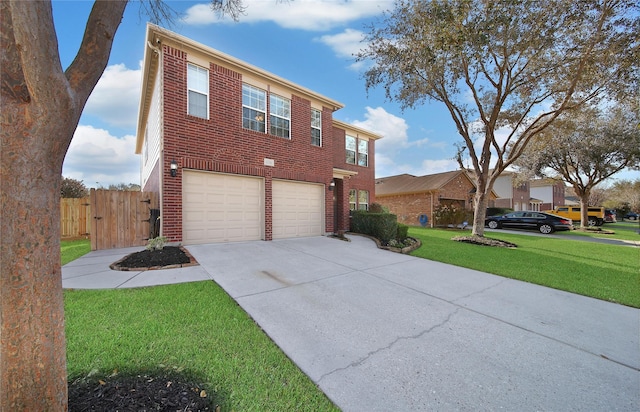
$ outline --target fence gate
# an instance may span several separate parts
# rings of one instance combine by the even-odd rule
[[[91,250],[97,250],[141,246],[146,245],[150,234],[150,223],[151,209],[158,209],[158,194],[152,192],[118,191],[97,189],[91,189],[90,198],[92,218],[91,225]]]
[[[62,198],[60,202],[61,230],[61,238],[70,238],[89,237],[91,225],[90,201],[89,197],[83,198]]]

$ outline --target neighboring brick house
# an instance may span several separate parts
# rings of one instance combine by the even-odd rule
[[[539,199],[542,203],[539,204],[539,210],[552,210],[557,206],[561,206],[565,205],[565,185],[562,180],[550,179],[538,179],[530,182],[530,194],[532,198]]]
[[[158,192],[160,197],[161,235],[186,244],[273,239],[322,235],[348,229],[350,207],[366,208],[375,200],[374,185],[375,142],[380,136],[333,119],[333,112],[344,106],[338,102],[168,30],[149,24],[146,35],[142,90],[137,132],[136,153],[141,155],[141,183],[143,191]]]
[[[513,172],[505,171],[494,181],[493,189],[498,197],[495,202],[495,207],[508,208],[515,211],[526,210],[534,210],[539,211],[543,201],[532,197],[530,189],[530,182],[524,182],[521,183],[516,181],[517,174]]]
[[[376,179],[376,202],[388,208],[391,213],[396,214],[399,222],[409,225],[420,225],[419,217],[424,214],[428,219],[428,225],[433,227],[433,211],[440,205],[453,205],[471,210],[473,206],[473,200],[475,192],[475,185],[466,172],[462,170],[422,176],[417,176],[406,174]],[[491,199],[495,199],[495,194],[491,194]]]

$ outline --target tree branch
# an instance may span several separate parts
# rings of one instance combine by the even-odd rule
[[[58,50],[58,45],[53,24],[52,8],[50,2],[34,1],[8,1],[9,16],[3,16],[3,21],[6,17],[11,20],[10,24],[13,31],[13,39],[9,39],[9,47],[14,45],[19,57],[19,67],[14,67],[21,73],[16,73],[21,78],[14,79],[19,82],[23,78],[31,100],[36,104],[50,105],[60,90],[66,88],[66,80],[63,75]],[[50,64],[41,64],[42,60]]]
[[[83,107],[105,69],[107,65],[115,34],[124,13],[128,0],[96,0],[89,16],[82,42],[78,54],[65,73],[75,98],[75,102],[79,107]]]

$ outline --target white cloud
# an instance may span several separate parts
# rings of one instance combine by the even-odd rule
[[[141,69],[133,70],[129,69],[123,64],[116,64],[107,67],[87,102],[84,113],[97,117],[109,125],[118,127],[129,128],[135,128],[137,121],[138,105],[140,97]]]
[[[357,30],[348,28],[341,33],[333,35],[324,35],[315,39],[315,40],[328,46],[333,50],[337,57],[354,61],[348,68],[358,71],[366,65],[365,61],[355,62],[355,56],[363,47],[363,43],[365,36],[364,32]]]
[[[390,176],[407,173],[418,176],[456,170],[460,167],[453,158],[437,159],[427,159],[416,162],[415,155],[417,151],[423,151],[425,156],[437,154],[442,154],[447,144],[440,142],[434,142],[427,138],[416,140],[411,140],[408,134],[409,126],[404,119],[387,112],[383,107],[374,108],[366,107],[365,120],[351,121],[352,124],[383,136],[383,138],[376,141],[376,153],[375,157],[376,177]]]
[[[459,166],[456,160],[452,159],[428,159],[424,160],[415,174],[418,175],[424,175],[440,173],[453,171],[459,169]]]
[[[275,23],[284,28],[314,31],[324,31],[359,19],[371,17],[379,14],[384,10],[391,8],[393,2],[389,0],[297,0],[289,2],[278,2],[274,0],[245,0],[244,3],[246,7],[245,14],[240,17],[240,23],[252,23],[270,21]],[[183,22],[190,25],[205,25],[232,21],[228,16],[221,19],[211,8],[207,2],[190,7],[183,18]]]
[[[134,154],[136,136],[129,135],[119,138],[110,134],[107,130],[95,128],[91,126],[79,125],[76,131],[64,161],[63,176],[83,181],[87,187],[107,186],[120,183],[140,183],[140,157]]]
[[[382,135],[383,139],[376,141],[376,152],[394,151],[395,149],[407,147],[409,143],[407,131],[409,127],[404,119],[387,112],[384,108],[380,107],[374,108],[366,107],[365,120],[357,120],[352,122],[353,125],[373,132]]]
[[[399,117],[387,112],[384,108],[380,107],[374,108],[366,107],[365,120],[356,120],[351,123],[355,126],[360,127],[378,134],[382,135],[383,139],[376,141],[376,151],[389,152],[397,151],[398,149],[417,148],[433,148],[442,149],[446,143],[440,142],[434,142],[428,138],[424,138],[416,140],[410,140],[408,133],[409,126],[404,118]]]

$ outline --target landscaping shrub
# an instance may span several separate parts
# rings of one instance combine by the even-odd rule
[[[390,240],[396,238],[398,232],[397,215],[386,213],[373,213],[365,211],[355,211],[352,213],[351,230],[352,232],[364,234],[374,237],[380,240],[383,244],[387,244]]]
[[[387,208],[378,203],[372,203],[369,207],[369,213],[387,213],[389,212]]]
[[[409,226],[398,222],[397,227],[397,231],[396,240],[403,243],[408,236],[408,232]]]
[[[473,212],[470,210],[458,207],[454,205],[440,205],[435,208],[433,215],[434,215],[435,224],[438,226],[447,226],[451,225],[456,226],[465,222],[471,222],[473,219]]]

